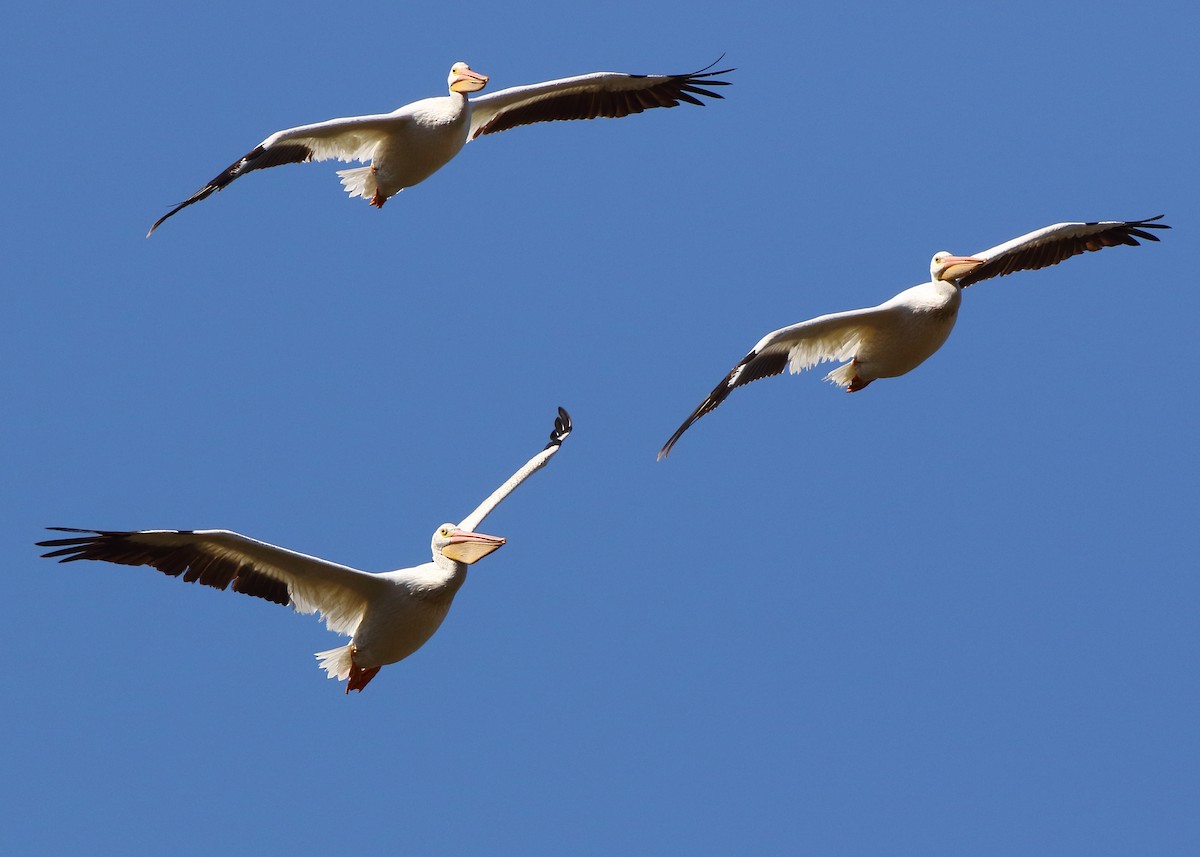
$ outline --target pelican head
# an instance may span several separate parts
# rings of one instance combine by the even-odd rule
[[[948,281],[955,280],[967,274],[987,260],[972,257],[956,256],[946,251],[940,251],[931,258],[930,273],[932,281]]]
[[[477,91],[483,88],[488,83],[489,77],[473,72],[466,63],[461,61],[455,63],[451,68],[448,79],[449,91],[461,93]]]
[[[466,564],[471,564],[484,557],[505,544],[505,538],[465,531],[449,523],[444,523],[434,533],[431,546],[435,555],[439,553],[452,560]]]

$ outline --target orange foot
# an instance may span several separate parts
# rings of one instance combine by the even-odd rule
[[[377,190],[374,196],[370,201],[371,205],[378,208],[382,208],[387,198],[385,197]]]
[[[348,679],[346,690],[347,696],[352,689],[361,692],[365,687],[380,670],[382,666],[377,666],[369,668],[361,668],[352,661],[352,664]]]
[[[865,388],[871,383],[871,380],[864,381],[856,375],[855,376],[847,388],[847,392],[856,392]]]

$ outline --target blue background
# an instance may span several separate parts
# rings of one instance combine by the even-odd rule
[[[218,1],[194,5],[41,3],[10,11],[3,36],[5,211],[3,583],[6,736],[0,834],[5,854],[516,854],[1163,855],[1200,851],[1197,517],[1197,11],[1188,3],[822,4],[543,3],[248,6]],[[426,562],[432,529],[464,515],[545,442],[557,404],[572,411],[577,429],[558,457],[486,521],[509,545],[474,568],[444,627],[424,649],[349,699],[317,670],[310,653],[340,644],[312,618],[134,568],[37,559],[42,526],[226,528],[373,571]],[[470,144],[453,164],[377,211],[344,197],[330,163],[257,172],[143,237],[152,221],[274,130],[439,95],[456,59],[491,76],[490,90],[596,70],[681,73],[724,53],[736,70],[725,101],[623,119],[525,127]],[[766,331],[822,313],[874,304],[925,278],[934,251],[975,252],[1055,221],[1142,218],[1164,212],[1173,228],[1158,245],[1108,250],[970,288],[949,343],[916,372],[849,397],[808,372],[739,389],[659,463],[656,450],[720,378]]]

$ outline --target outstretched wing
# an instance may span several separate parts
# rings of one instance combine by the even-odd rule
[[[1158,236],[1146,230],[1169,229],[1168,225],[1156,223],[1164,214],[1143,220],[1102,222],[1064,222],[1045,227],[974,255],[986,262],[958,280],[960,286],[965,287],[992,277],[1003,276],[1017,271],[1038,269],[1056,264],[1075,255],[1121,244],[1139,246],[1138,238],[1158,242]]]
[[[498,488],[481,504],[457,525],[459,529],[470,532],[475,530],[488,514],[517,487],[534,473],[544,467],[557,452],[563,441],[569,436],[573,427],[570,415],[564,408],[559,407],[554,427],[548,444]]]
[[[100,531],[52,526],[54,531],[81,534],[38,542],[37,546],[55,548],[42,556],[65,562],[89,559],[128,565],[146,565],[187,581],[227,589],[290,606],[300,613],[321,613],[331,631],[350,635],[357,627],[370,599],[390,585],[378,576],[272,545],[226,530],[195,530]]]
[[[671,75],[640,75],[612,72],[598,72],[500,90],[471,100],[471,123],[468,140],[523,125],[548,121],[586,119],[601,117],[621,117],[659,107],[675,107],[682,101],[700,106],[705,105],[700,97],[723,98],[710,87],[729,85],[729,81],[714,79],[735,69],[708,71],[714,64],[692,73]]]
[[[888,309],[881,306],[825,315],[774,331],[764,336],[680,426],[658,453],[659,461],[669,455],[673,447],[692,424],[721,404],[733,389],[763,378],[779,375],[788,367],[794,374],[825,361],[845,361],[855,355],[865,334],[872,330]]]
[[[147,234],[147,238],[166,220],[183,209],[219,191],[241,176],[253,171],[286,164],[333,159],[344,161],[365,161],[371,159],[377,147],[403,118],[388,114],[335,119],[276,132],[154,223]]]

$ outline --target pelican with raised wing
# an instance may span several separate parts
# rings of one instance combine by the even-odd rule
[[[414,567],[379,573],[365,572],[276,546],[225,530],[169,530],[113,531],[54,527],[49,529],[82,535],[39,541],[37,545],[54,549],[42,555],[64,562],[91,559],[129,565],[147,565],[184,580],[251,595],[291,607],[299,613],[320,613],[331,631],[352,637],[348,644],[315,655],[331,679],[348,680],[346,691],[363,689],[382,666],[400,661],[418,650],[439,628],[466,576],[468,566],[504,545],[506,539],[474,531],[506,496],[553,457],[572,428],[570,416],[560,407],[549,443],[458,524],[444,523],[432,534],[432,561]]]
[[[468,141],[481,136],[536,122],[625,116],[658,107],[675,107],[681,102],[704,106],[701,97],[723,98],[710,88],[730,83],[716,78],[733,70],[708,71],[712,65],[693,73],[669,75],[641,75],[613,72],[598,72],[506,89],[470,100],[466,94],[483,89],[489,78],[470,69],[464,61],[453,64],[448,77],[449,95],[416,101],[388,113],[335,119],[276,132],[154,223],[147,237],[172,215],[220,190],[247,172],[279,165],[333,159],[363,162],[368,166],[338,171],[342,184],[351,197],[362,197],[378,208],[403,189],[420,183],[450,161]]]
[[[1139,246],[1139,239],[1158,241],[1158,237],[1148,230],[1168,228],[1158,216],[1144,220],[1053,224],[971,256],[957,256],[943,250],[933,256],[930,266],[931,281],[909,288],[877,306],[824,315],[766,334],[680,426],[659,452],[658,459],[666,457],[683,434],[695,422],[721,404],[733,389],[765,377],[779,375],[788,367],[793,374],[826,361],[846,361],[824,378],[855,393],[877,379],[903,375],[920,365],[943,345],[955,325],[963,288],[992,277],[1054,265],[1074,255],[1122,244]]]

